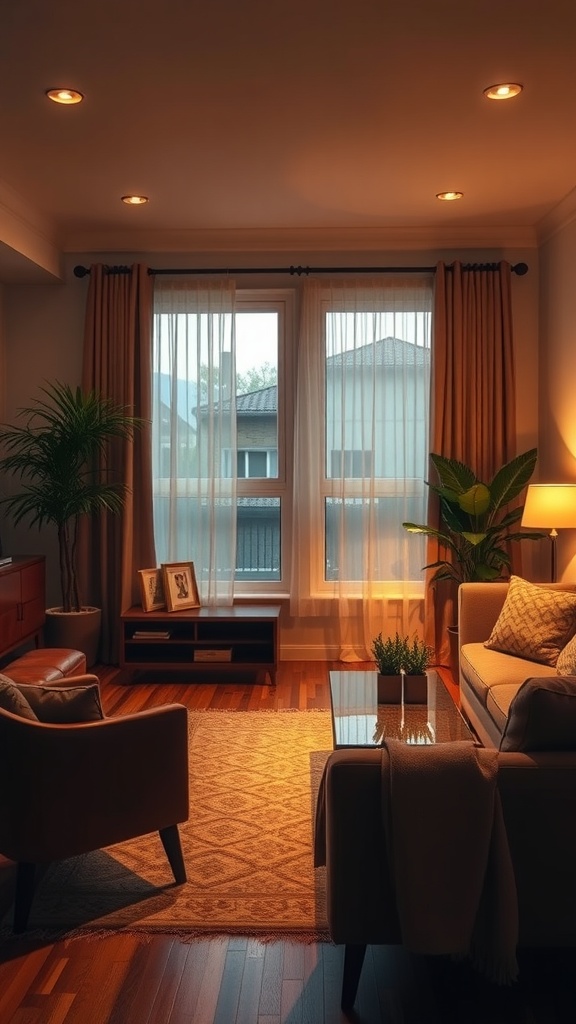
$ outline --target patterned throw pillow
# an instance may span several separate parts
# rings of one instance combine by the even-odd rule
[[[556,666],[558,674],[563,675],[576,675],[576,635],[566,645],[560,653]]]
[[[32,709],[29,703],[23,695],[16,684],[10,679],[4,675],[0,674],[0,708],[20,717],[34,721],[38,721],[37,716]]]
[[[484,647],[554,666],[562,650],[576,631],[576,592],[548,589],[530,583],[516,576],[512,576],[503,608],[489,638]]]

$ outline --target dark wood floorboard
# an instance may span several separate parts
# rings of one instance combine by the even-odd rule
[[[105,937],[54,943],[31,942],[25,936],[0,942],[0,1024],[319,1024],[472,1024],[576,1024],[576,957],[573,951],[520,951],[520,982],[504,989],[484,983],[467,965],[411,956],[399,947],[368,947],[355,1010],[346,1018],[339,1005],[344,950],[331,944],[264,943],[241,937],[204,939],[187,943],[170,936],[144,937],[115,934]],[[166,683],[140,676],[130,685],[112,668],[99,668],[104,709],[109,714],[119,714],[174,701],[184,703],[189,709],[233,709],[238,711],[329,708],[328,663],[286,662],[280,666],[276,685],[205,681],[191,684],[176,674]],[[7,908],[12,892],[13,866],[0,860],[0,909]],[[457,701],[458,691],[447,671],[442,675]]]

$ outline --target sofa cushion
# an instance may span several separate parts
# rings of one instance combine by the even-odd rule
[[[69,724],[100,720],[104,717],[100,699],[99,687],[97,682],[85,685],[73,686],[60,686],[21,684],[21,689],[38,720],[44,723],[59,724]]]
[[[507,722],[500,745],[501,751],[563,751],[576,750],[576,678],[572,676],[532,677],[524,682],[511,703]]]
[[[497,728],[501,737],[507,724],[510,708],[520,688],[524,683],[525,679],[520,683],[501,683],[490,687],[487,695],[486,706],[486,710]]]
[[[560,653],[576,630],[576,593],[547,589],[512,575],[503,608],[489,638],[485,643],[486,648],[518,656],[549,665],[555,666]]]
[[[460,652],[460,667],[466,683],[483,705],[486,706],[489,692],[492,686],[513,685],[515,690],[535,671],[535,665],[526,659],[506,654],[499,651],[487,649],[483,642],[464,644]],[[554,666],[538,666],[538,670],[541,675],[555,674],[556,670]]]
[[[27,700],[17,685],[10,679],[0,673],[0,708],[20,717],[37,722],[38,718]]]

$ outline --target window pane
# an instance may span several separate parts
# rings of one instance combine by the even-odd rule
[[[358,582],[366,578],[377,581],[420,580],[425,559],[425,539],[407,535],[402,526],[403,521],[425,522],[427,493],[424,483],[427,464],[430,357],[430,314],[413,294],[390,295],[390,311],[376,306],[388,298],[376,292],[359,300],[347,293],[340,308],[326,307],[324,320],[325,440],[324,456],[325,580]],[[357,309],[347,308],[348,303],[357,302]]]
[[[259,580],[264,581],[279,580],[281,576],[280,549],[280,517],[281,507],[279,498],[239,498],[237,505],[237,545],[236,580]]]
[[[421,493],[408,498],[391,496],[378,498],[371,502],[362,498],[340,499],[325,499],[325,533],[326,539],[325,578],[330,581],[339,579],[351,581],[360,581],[366,578],[365,556],[365,538],[369,532],[369,521],[372,516],[372,535],[376,537],[375,548],[371,553],[373,560],[372,579],[379,581],[401,580],[405,578],[405,568],[408,559],[409,579],[415,580],[419,578],[425,561],[425,537],[414,534],[408,535],[401,525],[403,521],[421,521],[422,505],[425,496]]]
[[[266,450],[276,453],[278,445],[278,412],[277,389],[278,363],[278,312],[236,312],[237,442],[239,452],[247,452],[249,456],[241,471],[241,459],[238,460],[238,476],[257,478],[277,477],[277,459],[267,459]]]
[[[359,478],[371,476],[373,471],[373,451],[349,450],[335,450],[331,452],[331,470],[330,477],[335,478],[346,477]]]

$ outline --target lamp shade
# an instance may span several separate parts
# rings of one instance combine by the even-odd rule
[[[523,526],[537,528],[576,528],[576,484],[537,484],[528,486],[521,524]]]

